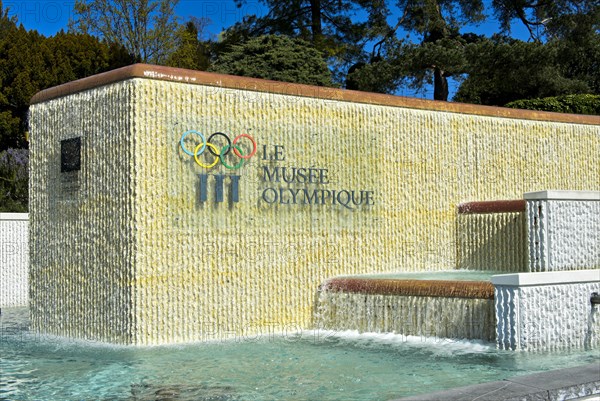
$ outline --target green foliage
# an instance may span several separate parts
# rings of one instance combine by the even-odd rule
[[[543,97],[586,92],[590,90],[586,82],[566,76],[556,61],[559,55],[557,47],[534,42],[525,42],[503,37],[496,37],[490,40],[484,40],[467,46],[465,52],[468,67],[466,71],[468,75],[459,88],[453,100],[469,103],[492,105],[501,105],[520,99],[539,98]]]
[[[580,93],[600,93],[600,6],[587,13],[574,13],[568,14],[556,12],[556,17],[549,22],[547,28],[553,35],[547,43],[535,42],[524,42],[500,36],[481,42],[467,49],[468,76],[461,86],[454,99],[458,101],[496,105],[503,105],[508,102],[523,99],[531,99]]]
[[[11,148],[26,148],[27,115],[30,98],[40,90],[131,63],[131,57],[119,46],[108,46],[90,35],[59,32],[55,36],[47,38],[34,31],[27,31],[21,26],[17,27],[15,19],[10,20],[0,10],[0,27],[3,31],[0,41],[0,150]]]
[[[569,95],[553,97],[549,97],[540,99],[532,99],[520,100],[508,103],[506,107],[522,109],[557,112],[566,113],[596,115],[600,115],[600,95],[583,94],[577,95]]]
[[[383,26],[382,21],[363,21],[365,14],[361,11],[373,2],[361,0],[350,0],[346,1],[332,0],[259,0],[268,7],[269,12],[265,16],[248,15],[242,21],[227,29],[215,45],[214,50],[217,54],[228,50],[234,45],[242,44],[252,38],[267,35],[282,35],[287,37],[301,39],[309,43],[322,54],[332,72],[332,79],[339,83],[343,82],[349,65],[361,60],[365,44],[374,39],[379,35]],[[235,0],[238,5],[244,4],[248,0]]]
[[[28,208],[28,151],[25,149],[11,149],[0,152],[0,212],[27,212]]]
[[[465,57],[464,50],[466,43],[459,37],[453,38],[445,38],[432,42],[426,42],[419,46],[413,46],[411,50],[407,55],[410,60],[410,68],[416,76],[422,75],[424,70],[438,66],[443,69],[448,76],[462,73],[465,68]]]
[[[530,38],[537,42],[557,36],[564,25],[564,18],[568,18],[579,15],[585,15],[594,16],[598,22],[598,13],[600,13],[600,5],[599,1],[577,0],[493,0],[492,3],[496,17],[500,23],[503,33],[510,33],[511,26],[515,21],[519,21],[529,30]]]
[[[332,86],[331,74],[320,52],[304,41],[299,39],[293,39],[276,35],[266,35],[251,39],[240,45],[233,45],[229,51],[221,53],[210,70],[216,72],[258,78],[323,86]]]
[[[376,55],[372,55],[368,61],[361,61],[353,65],[348,71],[346,78],[345,87],[348,89],[380,93],[392,93],[401,85],[406,83],[410,73],[409,66],[410,58],[408,55],[413,51],[413,46],[402,41],[398,41],[393,37],[381,43]]]
[[[53,65],[50,61],[53,55],[50,49],[37,32],[27,32],[22,26],[10,30],[6,36],[0,40],[0,93],[2,94],[0,102],[0,149],[6,149],[10,147],[26,147],[25,133],[26,129],[26,117],[29,100],[37,91],[52,84]]]
[[[129,53],[142,62],[150,62],[160,64],[165,62],[170,54],[175,50],[174,45],[177,40],[176,36],[178,25],[174,10],[179,0],[76,0],[74,5],[75,19],[70,24],[71,29],[76,32],[97,35],[110,44],[119,44],[125,47]]]
[[[600,94],[600,6],[597,6],[594,13],[576,14],[563,16],[552,21],[556,36],[548,44],[556,48],[557,55],[556,62],[563,74],[567,77],[581,81],[586,83],[592,93]]]
[[[4,37],[8,32],[16,27],[16,19],[8,17],[8,9],[4,9],[3,6],[2,1],[0,0],[0,38]]]
[[[381,55],[380,49],[394,42],[402,43],[398,36],[407,32],[415,34],[421,39],[418,45],[413,44],[410,51],[400,52],[386,52],[389,54],[402,55],[388,60],[391,64],[402,64],[405,68],[396,68],[397,71],[405,71],[407,80],[395,78],[396,82],[409,82],[412,87],[421,88],[428,84],[434,83],[434,100],[448,100],[448,77],[464,71],[464,45],[466,41],[459,33],[460,28],[470,23],[477,23],[484,19],[482,0],[426,0],[420,1],[400,0],[396,1],[360,2],[367,7],[370,21],[380,21],[385,27],[376,29],[381,39],[375,43],[371,56],[371,61]],[[393,9],[400,16],[393,26],[386,21]]]
[[[365,26],[353,20],[353,15],[356,10],[356,4],[361,2],[354,0],[343,1],[335,0],[261,0],[269,9],[269,13],[263,17],[250,16],[242,22],[232,27],[231,33],[236,35],[244,41],[251,37],[276,34],[298,38],[310,43],[327,57],[342,58],[349,52],[356,51],[366,34]],[[237,4],[241,6],[247,0],[236,0]]]
[[[203,21],[195,19],[180,27],[177,33],[177,44],[176,49],[168,58],[165,64],[172,67],[184,68],[196,70],[207,70],[210,65],[210,49],[207,43],[199,40],[199,32],[203,27]]]
[[[357,63],[349,71],[346,80],[346,89],[356,90],[380,93],[391,93],[399,87],[404,81],[404,77],[405,73],[400,64],[389,62],[386,60],[380,60],[370,63]]]

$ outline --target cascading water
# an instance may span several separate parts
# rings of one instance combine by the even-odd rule
[[[600,294],[596,293],[592,293],[590,301],[591,304],[588,322],[587,332],[585,338],[585,349],[592,349],[597,348],[600,344]]]
[[[318,294],[315,313],[315,324],[319,329],[338,330],[357,330],[361,332],[387,332],[405,335],[461,339],[481,339],[492,342],[495,336],[495,319],[493,297],[493,289],[489,283],[480,282],[452,281],[373,279],[332,279],[324,284]]]

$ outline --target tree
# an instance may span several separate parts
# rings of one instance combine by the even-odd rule
[[[76,0],[74,8],[76,19],[70,22],[70,28],[76,32],[97,35],[112,44],[121,44],[137,59],[143,62],[148,62],[160,64],[165,62],[170,54],[174,51],[174,45],[177,39],[176,35],[178,24],[174,9],[179,0]]]
[[[600,9],[600,5],[597,1],[581,0],[493,0],[492,3],[496,16],[500,22],[502,28],[505,33],[509,33],[512,25],[516,21],[520,21],[528,30],[530,34],[530,39],[541,43],[544,38],[552,37],[562,28],[565,18],[576,15],[594,15],[597,20]]]
[[[114,67],[122,66],[121,61],[113,57],[122,51],[117,47],[110,48],[96,38],[88,35],[59,32],[55,37],[46,38],[35,31],[27,31],[21,26],[8,34],[0,43],[0,149],[28,147],[25,136],[27,129],[27,115],[30,99],[38,91],[67,82],[102,72]]]
[[[11,104],[4,89],[3,90],[8,78],[7,73],[2,69],[0,69],[0,97],[0,149],[5,149],[4,143],[8,142],[7,138],[11,136],[14,132],[18,132],[19,120],[13,114],[11,108]],[[3,51],[8,45],[9,40],[11,36],[17,29],[15,19],[8,17],[8,10],[3,9],[2,1],[0,0],[0,56],[4,56]],[[0,58],[0,67],[2,63]]]
[[[10,149],[0,152],[0,212],[27,212],[28,208],[28,150],[24,149]]]
[[[554,36],[548,43],[556,48],[557,62],[562,73],[567,77],[585,82],[592,93],[600,94],[600,7],[597,7],[594,12],[563,16],[554,20],[552,26]]]
[[[401,85],[407,83],[407,78],[410,73],[408,63],[410,58],[406,56],[412,49],[411,45],[394,37],[384,39],[376,46],[370,55],[365,54],[362,59],[351,66],[348,70],[345,80],[345,85],[346,89],[383,93],[392,93]]]
[[[245,17],[243,22],[236,24],[228,29],[223,36],[222,41],[216,45],[216,51],[220,52],[235,44],[241,44],[251,38],[266,35],[282,35],[303,40],[312,44],[314,48],[321,52],[323,56],[333,70],[334,75],[338,81],[345,75],[347,66],[355,61],[361,56],[364,44],[375,37],[372,32],[376,31],[373,24],[369,28],[366,22],[357,22],[356,13],[362,8],[361,4],[362,0],[261,0],[269,9],[268,14],[262,17],[252,16]],[[247,0],[235,0],[239,7]]]
[[[0,0],[0,38],[5,37],[8,31],[16,28],[16,19],[13,17],[9,17],[8,13],[9,9],[4,9],[3,6],[2,1]]]
[[[131,59],[124,56],[123,48],[115,45],[110,47],[93,36],[60,32],[55,36],[47,38],[34,31],[28,31],[22,26],[17,27],[15,19],[9,20],[4,12],[0,7],[0,28],[2,32],[0,39],[0,151],[10,148],[26,148],[27,116],[30,98],[38,91],[70,81],[125,65],[130,63]]]
[[[418,87],[430,82],[434,83],[434,100],[448,100],[448,77],[461,72],[464,64],[462,52],[466,41],[459,33],[460,28],[469,23],[476,23],[483,20],[483,0],[425,0],[416,2],[412,0],[400,0],[395,3],[400,15],[394,27],[388,26],[387,31],[383,37],[375,46],[380,46],[394,37],[399,29],[414,33],[420,38],[421,47],[415,47],[395,63],[408,59],[413,60],[407,64],[414,86]],[[379,16],[370,18],[381,20],[390,13],[391,7],[386,1],[376,2],[379,6],[370,8],[371,13]]]
[[[466,54],[468,69],[468,76],[460,86],[454,100],[464,102],[491,105],[503,105],[514,100],[538,98],[576,93],[585,93],[589,91],[589,87],[584,81],[567,77],[562,72],[557,60],[559,56],[557,46],[535,42],[525,42],[501,36],[497,36],[489,40],[485,40],[467,47]]]
[[[304,41],[299,39],[293,39],[276,35],[266,35],[251,39],[241,45],[235,45],[227,52],[220,54],[211,69],[212,71],[229,74],[258,78],[323,86],[332,86],[331,74],[320,52]]]
[[[27,147],[25,135],[27,129],[26,118],[29,100],[41,88],[50,86],[52,82],[52,65],[47,62],[52,55],[50,49],[43,43],[43,37],[35,32],[27,32],[21,25],[19,28],[11,29],[5,37],[0,40],[0,136],[0,150],[4,150],[10,147],[17,148]]]
[[[210,65],[210,50],[208,42],[201,41],[199,37],[207,21],[197,19],[193,19],[180,27],[177,33],[177,41],[176,50],[170,54],[165,64],[174,67],[198,70],[207,70]]]
[[[245,22],[250,36],[258,36],[268,34],[282,34],[288,36],[300,38],[311,43],[318,50],[333,55],[351,39],[359,41],[358,33],[355,29],[358,25],[350,18],[350,13],[354,8],[355,1],[323,0],[261,0],[269,9],[269,13],[263,17],[250,16]],[[247,0],[235,0],[239,7]],[[237,24],[238,29],[245,24]]]

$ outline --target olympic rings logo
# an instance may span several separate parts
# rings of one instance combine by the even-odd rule
[[[207,140],[203,134],[196,130],[188,130],[181,135],[180,145],[184,153],[193,157],[196,163],[203,168],[209,169],[213,167],[219,162],[228,169],[236,170],[242,167],[245,162],[254,156],[257,150],[257,144],[253,137],[248,134],[243,133],[234,138],[233,143],[227,134],[220,132],[213,133]],[[194,150],[190,151],[186,146],[185,141],[189,135],[195,135],[201,138],[201,142],[194,146]],[[250,141],[252,145],[252,151],[246,154],[239,143],[244,138]],[[232,150],[234,155],[241,159],[235,164],[229,164],[226,160],[226,156],[230,154]],[[211,163],[206,163],[200,158],[203,154],[208,155],[209,152],[215,158]],[[212,141],[218,137],[224,138],[227,143],[220,147]]]

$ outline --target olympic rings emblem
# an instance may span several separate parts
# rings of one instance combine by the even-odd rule
[[[213,167],[219,162],[228,169],[236,170],[242,167],[245,162],[254,156],[257,150],[257,144],[253,137],[248,134],[243,133],[234,138],[233,143],[227,134],[220,132],[213,133],[207,140],[203,134],[196,130],[188,130],[181,135],[180,145],[184,153],[193,157],[196,163],[203,168],[209,169]],[[185,142],[186,136],[194,134],[201,138],[201,142],[191,151],[186,147]],[[246,154],[238,143],[243,137],[252,143],[252,151]],[[207,149],[216,158],[210,163],[205,163],[199,158]],[[232,151],[240,159],[238,163],[234,164],[229,164],[225,157]],[[212,142],[215,137],[221,137],[225,139],[227,143],[220,148]]]

